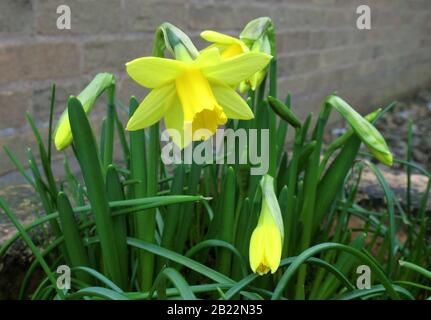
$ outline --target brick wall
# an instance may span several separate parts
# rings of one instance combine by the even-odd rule
[[[264,15],[271,16],[277,26],[280,70],[280,92],[293,92],[294,107],[302,115],[318,107],[325,95],[335,90],[362,111],[401,95],[409,94],[419,87],[427,84],[431,77],[431,0],[252,0],[190,0],[0,0],[0,145],[7,144],[24,160],[25,147],[33,145],[31,135],[25,121],[24,111],[31,111],[45,133],[48,116],[50,88],[54,81],[57,85],[58,114],[64,107],[68,94],[76,94],[97,71],[108,71],[116,73],[119,90],[119,98],[126,102],[131,93],[142,99],[144,90],[133,84],[124,73],[124,63],[135,57],[149,54],[154,30],[162,21],[168,21],[178,26],[188,33],[200,48],[205,44],[199,40],[199,31],[208,28],[236,35],[250,19]],[[356,29],[356,7],[362,4],[370,5],[372,12],[372,29],[366,32]],[[72,30],[58,30],[56,7],[62,4],[70,5],[72,17]],[[0,150],[0,175],[4,175],[14,169]]]

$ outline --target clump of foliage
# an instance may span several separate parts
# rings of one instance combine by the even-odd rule
[[[166,298],[275,299],[416,299],[429,297],[431,273],[425,269],[430,265],[427,207],[430,183],[419,210],[413,213],[410,207],[402,207],[389,187],[377,165],[366,159],[370,156],[387,165],[392,165],[392,156],[383,138],[373,125],[393,104],[362,117],[345,101],[333,93],[323,100],[315,125],[311,112],[303,122],[297,116],[289,94],[282,102],[277,94],[277,58],[274,26],[269,18],[259,18],[249,23],[238,38],[214,45],[223,54],[228,46],[238,45],[241,50],[263,52],[272,56],[269,66],[237,84],[246,92],[246,102],[254,115],[253,119],[228,120],[224,127],[234,129],[269,129],[269,170],[267,176],[251,175],[251,162],[233,165],[185,163],[166,165],[161,161],[160,130],[158,120],[143,129],[127,132],[118,113],[126,111],[132,118],[140,103],[132,96],[127,107],[115,98],[115,77],[107,73],[98,74],[77,97],[71,96],[56,131],[52,130],[55,105],[55,86],[52,92],[48,141],[43,140],[30,114],[26,115],[38,145],[38,159],[31,148],[27,151],[30,174],[6,146],[5,151],[40,198],[45,214],[23,227],[1,198],[0,205],[19,231],[0,248],[0,256],[4,255],[14,242],[22,238],[31,249],[35,258],[23,280],[19,297],[35,299],[162,299]],[[262,254],[257,243],[249,245],[260,215],[270,218],[279,210],[281,219],[272,232],[280,232],[278,261],[249,268],[250,255]],[[170,24],[163,24],[156,32],[153,55],[161,57],[167,52],[177,60],[197,59],[201,54],[183,32]],[[381,213],[369,210],[354,203],[364,167],[372,169],[384,191],[387,206]],[[68,156],[64,156],[64,179],[55,179],[52,167],[54,133],[56,146],[61,150],[70,146],[80,166],[81,177],[71,171]],[[338,111],[352,128],[335,140],[323,151],[323,134],[332,110]],[[107,112],[96,143],[92,125],[87,116],[98,98],[105,91],[108,97]],[[72,281],[70,288],[58,288],[56,270],[61,264],[71,267]],[[357,289],[357,266],[367,265],[372,272],[369,289]],[[36,228],[46,229],[49,236],[42,247],[36,247],[29,235]],[[45,272],[36,289],[29,291],[29,284],[40,267]],[[405,165],[409,173],[415,169],[430,177],[430,173],[407,161],[394,159]],[[351,216],[359,218],[364,226],[353,230],[348,226]],[[120,146],[122,158],[115,161],[114,145]],[[407,233],[407,241],[401,242],[396,234],[401,230]],[[286,146],[287,130],[293,130],[293,141]],[[371,153],[359,155],[361,143],[365,145]],[[276,258],[278,248],[269,246],[270,253]],[[203,37],[211,39],[214,34],[206,32]],[[205,142],[194,141],[194,147]]]

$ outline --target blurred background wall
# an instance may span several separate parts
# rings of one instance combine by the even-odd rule
[[[311,110],[316,110],[324,97],[335,90],[355,107],[364,112],[399,96],[411,94],[420,87],[426,86],[431,78],[431,0],[251,0],[220,0],[0,0],[0,145],[8,144],[22,161],[27,146],[34,146],[33,139],[25,120],[25,111],[31,112],[46,134],[51,86],[57,84],[57,115],[64,109],[67,96],[77,94],[98,71],[112,71],[117,77],[119,99],[126,103],[132,94],[142,100],[146,91],[131,82],[124,73],[124,63],[136,57],[150,54],[154,31],[161,22],[169,21],[187,32],[201,49],[206,44],[198,38],[202,29],[213,29],[236,36],[248,21],[259,16],[270,16],[275,22],[278,35],[280,93],[293,92],[293,108],[302,116]],[[358,30],[356,7],[365,4],[371,6],[371,30]],[[58,30],[56,26],[58,5],[67,4],[71,10],[71,30]],[[7,177],[14,169],[2,149],[0,155],[0,176]],[[94,117],[103,114],[104,108],[96,105]]]

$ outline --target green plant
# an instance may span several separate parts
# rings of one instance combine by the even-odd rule
[[[260,18],[250,22],[241,35],[244,45],[253,47],[255,41],[269,42],[272,58],[268,70],[255,91],[247,90],[247,104],[256,116],[251,120],[228,120],[226,129],[269,129],[269,173],[274,179],[274,187],[283,220],[284,232],[280,266],[274,274],[262,276],[252,273],[248,265],[250,237],[257,224],[262,205],[261,176],[251,175],[252,161],[240,164],[190,164],[166,165],[161,161],[159,124],[155,122],[150,128],[130,132],[127,137],[118,112],[124,109],[132,116],[139,105],[134,96],[130,100],[128,110],[115,97],[115,78],[109,74],[98,74],[78,97],[71,96],[58,128],[70,125],[70,135],[67,129],[56,129],[62,134],[55,143],[61,150],[73,142],[72,149],[81,170],[83,180],[70,170],[68,155],[64,156],[65,178],[55,180],[52,168],[52,126],[56,88],[53,89],[48,141],[44,142],[31,116],[26,115],[38,142],[39,156],[38,162],[30,148],[28,152],[29,176],[8,147],[4,149],[40,198],[45,215],[24,227],[17,220],[4,201],[0,199],[0,206],[19,231],[0,248],[1,257],[19,237],[29,245],[35,257],[22,283],[19,297],[35,299],[148,299],[174,297],[188,299],[200,298],[243,299],[317,299],[424,298],[430,295],[429,272],[419,266],[429,266],[429,243],[425,236],[430,223],[426,214],[430,183],[418,214],[408,217],[388,186],[378,166],[358,156],[362,141],[374,157],[386,164],[392,164],[392,156],[383,138],[373,125],[394,103],[363,118],[346,102],[333,93],[324,100],[313,131],[311,113],[302,123],[296,115],[289,95],[282,101],[277,98],[277,62],[274,26],[269,18]],[[173,55],[197,56],[198,52],[183,31],[164,23],[155,34],[154,55],[162,57],[166,48]],[[387,207],[383,212],[373,212],[354,203],[364,167],[370,167],[385,192]],[[340,113],[352,128],[333,142],[323,151],[323,134],[332,108]],[[86,114],[104,91],[108,93],[107,113],[102,125],[98,144]],[[359,290],[355,288],[356,267],[363,264],[371,267],[373,284],[369,290]],[[57,288],[55,270],[62,263],[72,268],[72,288],[68,291]],[[48,226],[53,236],[40,248],[35,246],[29,234],[33,229]],[[28,292],[29,282],[40,267],[46,272],[35,291]],[[348,225],[352,215],[360,218],[364,226],[354,230]],[[114,142],[117,136],[123,158],[115,161]],[[398,241],[397,232],[408,229],[408,240],[405,244]],[[294,132],[293,141],[286,150],[286,139],[289,125]],[[403,161],[410,172],[416,165]],[[405,262],[395,263],[401,257],[418,265]],[[194,147],[204,143],[195,140]]]

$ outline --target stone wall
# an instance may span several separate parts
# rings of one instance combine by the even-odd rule
[[[336,91],[363,112],[398,96],[408,94],[427,84],[431,77],[431,0],[425,0],[242,0],[61,0],[1,0],[0,5],[0,145],[8,144],[22,161],[25,157],[25,147],[34,145],[25,117],[25,111],[31,112],[44,132],[48,121],[50,88],[54,82],[57,86],[57,115],[64,107],[68,95],[75,94],[99,71],[107,71],[116,73],[120,99],[126,103],[131,93],[142,99],[146,91],[131,82],[124,73],[124,63],[133,58],[149,54],[155,29],[162,21],[169,21],[189,33],[199,48],[205,45],[198,37],[201,30],[208,28],[236,35],[250,19],[260,16],[270,16],[277,26],[280,72],[280,93],[293,92],[293,107],[302,115],[318,108],[320,101],[329,93]],[[371,30],[357,30],[356,25],[356,8],[364,3],[371,7]],[[72,30],[57,30],[56,25],[57,17],[56,8],[64,3],[71,8]],[[13,166],[0,150],[0,176],[13,171]],[[96,107],[95,115],[103,113],[103,108]]]

